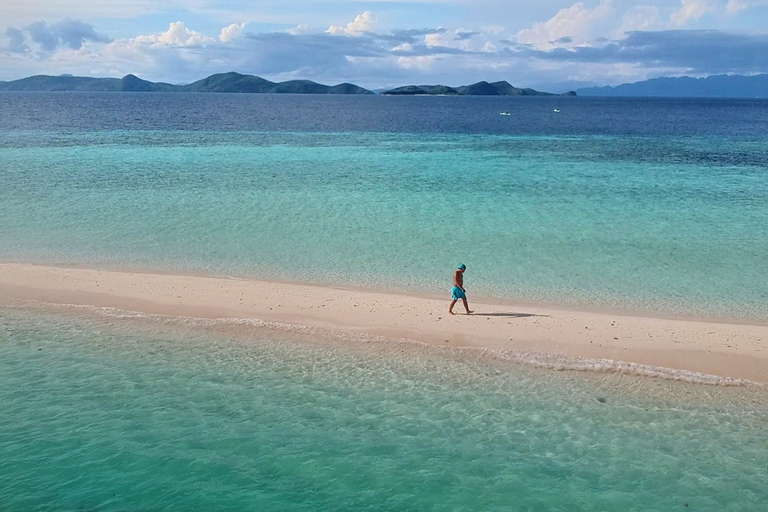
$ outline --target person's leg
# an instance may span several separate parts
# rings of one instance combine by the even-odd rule
[[[464,297],[462,298],[463,304],[468,315],[472,313],[473,311],[470,310],[468,306],[468,302],[466,298],[467,297]]]
[[[449,307],[449,314],[454,315],[453,310],[453,308],[457,301],[457,299],[453,299]]]

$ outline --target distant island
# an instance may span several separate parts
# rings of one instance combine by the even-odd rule
[[[70,91],[105,92],[178,92],[326,94],[408,96],[424,95],[433,96],[577,96],[671,97],[756,98],[768,98],[768,74],[748,76],[738,75],[715,75],[704,78],[680,77],[664,77],[614,86],[580,88],[560,94],[543,92],[528,88],[518,88],[505,81],[492,82],[482,81],[469,85],[454,87],[443,85],[408,85],[374,92],[350,83],[328,86],[308,80],[293,80],[281,82],[273,82],[257,76],[228,72],[213,75],[189,84],[183,85],[148,81],[131,74],[121,78],[98,78],[67,75],[52,76],[38,75],[12,81],[0,81],[0,91],[45,91],[49,92]]]
[[[469,85],[454,88],[443,85],[412,85],[404,86],[381,92],[384,95],[472,95],[495,96],[576,96],[577,92],[571,91],[562,94],[556,94],[538,91],[528,88],[517,88],[504,81],[489,83],[486,80]]]
[[[308,80],[294,80],[275,83],[260,77],[231,72],[216,74],[187,85],[174,85],[166,83],[146,81],[130,74],[121,79],[109,78],[76,77],[69,75],[53,76],[39,75],[8,82],[0,82],[0,91],[46,91],[51,92],[66,91],[113,92],[207,92],[230,93],[286,93],[309,94],[375,94],[370,91],[353,84],[345,83],[333,86],[324,85]]]
[[[715,75],[704,78],[680,77],[663,77],[611,87],[594,87],[577,89],[577,93],[582,96],[685,97],[742,98],[768,98],[768,74],[760,74],[752,76],[732,75]]]
[[[203,92],[226,93],[263,93],[324,94],[376,94],[371,91],[350,83],[344,83],[333,86],[324,85],[308,80],[294,80],[282,82],[273,82],[257,76],[231,72],[212,75],[187,85],[176,85],[167,83],[147,81],[130,74],[122,78],[99,78],[64,75],[57,76],[37,75],[13,81],[0,82],[0,91],[54,92],[67,91],[102,92]],[[417,86],[411,85],[383,91],[383,95],[473,95],[530,96],[554,96],[555,94],[536,91],[528,88],[517,88],[504,81],[490,83],[482,81],[474,84],[455,88],[441,85],[427,86]],[[570,91],[564,95],[576,96],[576,92]]]

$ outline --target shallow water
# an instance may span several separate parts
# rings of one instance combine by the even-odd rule
[[[402,342],[362,341],[353,337],[319,339],[319,332],[247,327],[173,319],[153,320],[80,312],[46,312],[36,308],[6,307],[0,311],[0,502],[7,510],[127,510],[165,508],[201,510],[600,510],[684,510],[758,510],[768,499],[767,442],[768,406],[763,388],[710,386],[622,375],[543,370],[507,362],[480,352],[448,350]]]

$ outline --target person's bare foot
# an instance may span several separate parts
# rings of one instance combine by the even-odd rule
[[[456,314],[452,311],[450,310],[449,310],[449,314],[454,315]]]
[[[467,310],[467,315],[469,315],[473,313],[475,311],[473,310]]]

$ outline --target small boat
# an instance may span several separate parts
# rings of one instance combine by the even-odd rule
[[[512,114],[509,112],[500,112],[500,115],[505,116],[509,116]]]
[[[560,111],[560,109],[555,109],[553,110],[555,113],[559,113]]]

